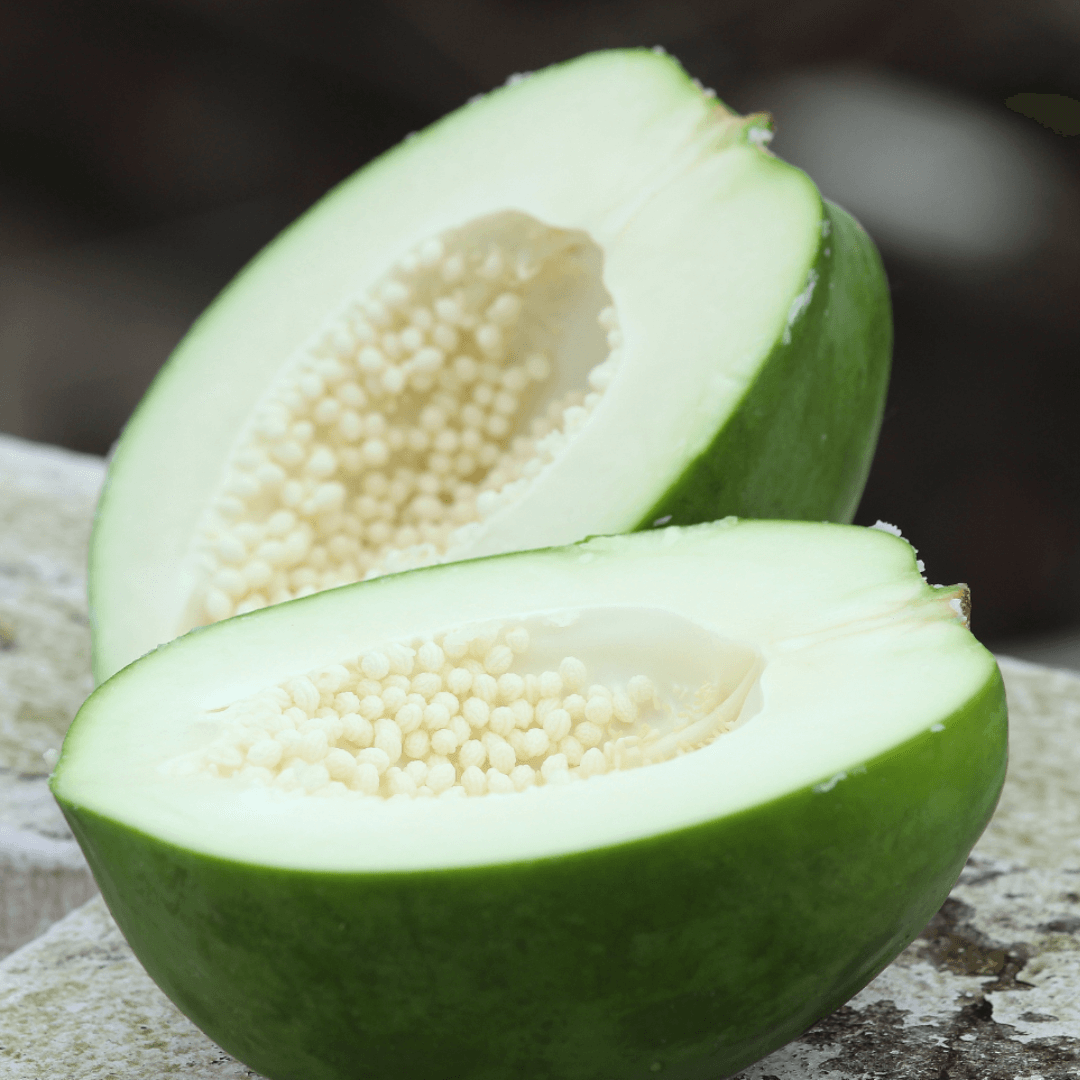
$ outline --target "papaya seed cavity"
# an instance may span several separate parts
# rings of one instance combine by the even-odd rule
[[[171,775],[210,776],[302,794],[401,797],[457,797],[520,792],[530,787],[561,784],[664,761],[710,743],[736,724],[760,665],[732,652],[721,679],[670,688],[644,672],[592,682],[589,667],[579,656],[565,655],[549,666],[551,648],[534,650],[527,626],[496,624],[444,633],[369,649],[346,662],[291,677],[230,705],[219,718],[218,735],[204,747],[165,763]]]
[[[468,544],[483,520],[518,499],[585,425],[617,370],[622,339],[615,310],[602,283],[602,254],[585,233],[552,228],[518,211],[484,217],[422,243],[328,326],[274,381],[240,436],[192,546],[195,587],[182,630],[368,577],[436,562],[446,551]]]

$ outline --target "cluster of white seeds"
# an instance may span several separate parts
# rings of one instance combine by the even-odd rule
[[[585,423],[614,374],[621,339],[613,307],[598,312],[611,352],[589,372],[586,387],[566,392],[543,407],[545,385],[552,382],[553,364],[548,350],[533,347],[545,329],[527,325],[529,289],[583,273],[572,248],[545,245],[526,234],[519,244],[469,239],[463,230],[432,239],[402,261],[275,382],[231,458],[223,487],[210,509],[194,545],[203,581],[188,613],[188,625],[199,625],[381,573],[431,563],[450,546],[466,543],[475,524],[518,497]]]
[[[224,713],[222,732],[210,746],[168,764],[176,775],[214,775],[303,794],[382,796],[472,796],[518,792],[535,785],[558,784],[661,761],[710,742],[732,724],[714,720],[719,698],[712,686],[701,687],[687,706],[678,710],[661,700],[651,678],[638,673],[619,685],[590,684],[583,661],[567,655],[554,670],[521,674],[513,668],[528,665],[529,631],[520,626],[451,632],[440,637],[368,651],[352,661],[293,678],[235,704]]]

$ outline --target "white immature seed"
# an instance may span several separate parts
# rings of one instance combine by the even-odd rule
[[[280,715],[286,727],[297,728],[302,724],[305,724],[308,718],[308,713],[297,705],[291,705]]]
[[[468,722],[460,715],[453,716],[447,729],[454,733],[458,747],[472,737],[472,729]]]
[[[433,702],[424,708],[423,718],[424,727],[431,732],[447,727],[450,721],[450,712],[443,704]]]
[[[492,767],[503,773],[509,773],[517,762],[517,756],[512,746],[504,739],[492,731],[485,736],[485,745],[488,752],[488,758]]]
[[[400,731],[406,734],[416,731],[423,722],[424,706],[412,702],[408,702],[400,707],[394,715],[394,719],[398,725]]]
[[[437,753],[443,756],[451,754],[456,750],[459,744],[458,734],[451,728],[441,728],[434,733],[431,738],[431,747]]]
[[[567,774],[569,761],[564,753],[558,753],[549,756],[543,763],[540,770],[544,779],[550,783],[562,779],[561,774]]]
[[[511,709],[505,706],[500,706],[491,711],[488,727],[498,735],[504,737],[517,728],[515,715]]]
[[[324,764],[331,779],[347,783],[351,781],[356,770],[356,761],[352,754],[342,748],[334,748],[327,753]]]
[[[448,691],[444,690],[436,693],[432,699],[432,704],[441,706],[446,710],[449,717],[452,717],[459,713],[461,707],[461,703],[457,696]]]
[[[407,773],[399,769],[388,770],[387,778],[388,794],[393,795],[401,795],[412,796],[416,794],[417,786],[412,777]]]
[[[405,704],[407,695],[406,688],[395,685],[387,685],[380,695],[384,706],[385,714],[389,716],[396,716],[397,711]]]
[[[358,765],[352,782],[355,789],[366,795],[372,796],[378,793],[381,781],[381,776],[377,764],[369,761],[360,761]],[[361,754],[369,752],[365,750]]]
[[[502,703],[510,704],[524,696],[524,681],[521,676],[516,673],[508,671],[498,677],[497,684],[498,698]]]
[[[563,688],[568,692],[575,692],[585,685],[587,676],[587,670],[585,664],[577,658],[568,656],[561,661],[559,667],[559,674],[562,680]]]
[[[643,675],[636,675],[629,680],[626,687],[627,693],[631,700],[639,706],[651,705],[654,694],[654,687],[651,679]]]
[[[270,738],[260,740],[252,744],[247,753],[247,759],[253,765],[271,769],[280,762],[282,755],[282,743]]]
[[[485,670],[491,676],[498,677],[507,673],[514,661],[513,651],[506,645],[496,645],[486,654],[483,661]]]
[[[516,791],[515,785],[509,776],[493,766],[487,770],[486,775],[488,793],[493,794],[510,794]]]
[[[522,309],[522,301],[518,294],[507,292],[499,295],[486,311],[486,316],[491,322],[501,325],[509,325],[517,319]]]
[[[585,718],[586,699],[579,694],[572,694],[566,696],[563,700],[562,704],[564,708],[575,722]]]
[[[444,654],[454,661],[459,661],[468,654],[470,645],[470,639],[463,631],[447,633],[443,641]]]
[[[523,730],[528,728],[532,723],[535,716],[535,712],[533,707],[524,697],[514,700],[509,706],[515,718],[515,723],[518,728]]]
[[[308,715],[313,715],[315,710],[319,706],[320,693],[311,680],[305,676],[299,676],[288,681],[283,688],[289,692],[292,699],[296,706]]]
[[[470,765],[464,770],[461,780],[462,785],[468,795],[473,796],[479,796],[485,794],[487,790],[487,780],[485,775],[477,765]]]
[[[612,707],[615,718],[619,723],[632,724],[638,720],[638,709],[636,704],[626,691],[616,690],[612,697]]]
[[[390,755],[380,747],[374,746],[370,748],[361,750],[357,755],[357,761],[361,764],[369,764],[375,767],[380,776],[384,773],[391,763]]]
[[[454,766],[448,762],[435,765],[429,768],[426,781],[428,787],[436,794],[440,794],[453,786],[457,778]]]
[[[417,655],[417,661],[422,672],[436,673],[440,671],[445,661],[444,653],[441,647],[432,641],[427,641],[419,649]]]
[[[462,714],[473,729],[480,729],[487,725],[490,715],[490,707],[487,702],[480,698],[475,696],[467,699],[462,706]]]
[[[412,674],[414,667],[416,654],[414,650],[400,643],[396,643],[387,648],[386,653],[391,672],[396,675],[407,676]]]
[[[472,689],[473,695],[490,706],[498,700],[498,685],[496,679],[490,674],[484,672],[474,676]]]
[[[561,675],[555,671],[545,671],[540,676],[540,690],[542,697],[552,699],[557,699],[561,696],[563,688],[563,681]]]
[[[442,680],[440,675],[434,672],[422,672],[413,677],[411,683],[412,691],[427,700],[431,700],[442,688]]]
[[[431,740],[427,731],[421,728],[410,732],[404,740],[404,751],[409,758],[419,759],[426,757],[430,750]]]
[[[517,791],[523,791],[527,788],[533,786],[536,782],[536,774],[533,768],[526,764],[516,765],[510,774],[510,778],[514,786]]]
[[[582,756],[580,768],[584,776],[600,775],[607,771],[607,761],[603,752],[597,746],[587,750]]]
[[[297,751],[300,757],[312,764],[319,762],[326,756],[329,746],[326,731],[321,728],[314,728],[303,735]]]
[[[390,661],[386,654],[380,651],[374,650],[363,655],[360,665],[363,674],[372,679],[380,680],[390,673]]]
[[[574,730],[574,735],[584,748],[589,748],[597,746],[601,743],[603,737],[603,730],[596,724],[587,720],[578,724]]]
[[[400,759],[402,751],[402,733],[397,724],[392,720],[384,718],[376,721],[374,725],[375,731],[374,746],[385,753],[390,764],[394,764]]]
[[[458,759],[463,768],[479,766],[486,762],[487,751],[483,743],[476,739],[470,739],[463,744],[458,754]]]
[[[600,727],[606,726],[610,721],[614,712],[612,699],[595,693],[587,700],[584,711],[586,720]]]
[[[299,773],[300,785],[309,793],[313,793],[322,789],[329,783],[330,779],[327,769],[320,763],[313,763],[304,767]]]
[[[572,725],[571,716],[566,710],[561,708],[551,710],[544,719],[543,729],[553,743],[558,743],[569,734]]]
[[[541,757],[547,753],[550,745],[550,740],[544,729],[530,728],[524,735],[524,757],[529,760]]]
[[[350,711],[358,712],[362,716],[369,720],[373,721],[384,715],[385,705],[381,696],[373,694],[365,695],[363,699],[359,700],[355,709]]]
[[[468,669],[457,667],[450,671],[446,679],[447,690],[459,698],[467,696],[472,687],[473,681],[473,674]]]
[[[565,757],[570,766],[575,767],[579,765],[584,753],[584,748],[579,740],[572,735],[563,739],[558,745],[561,755]]]
[[[374,737],[374,729],[370,720],[357,714],[347,714],[342,718],[343,724],[343,737],[347,742],[362,748],[371,747]]]

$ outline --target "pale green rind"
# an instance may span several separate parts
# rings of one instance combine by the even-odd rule
[[[824,202],[820,244],[804,302],[793,308],[790,324],[711,443],[637,524],[648,529],[655,521],[685,523],[714,519],[733,513],[741,516],[850,522],[854,516],[869,472],[884,409],[892,350],[891,306],[885,273],[873,241],[852,217],[836,205]]]
[[[521,506],[494,520],[471,554],[578,540],[583,534],[631,529],[668,486],[707,448],[785,329],[792,304],[804,289],[819,248],[820,201],[809,179],[762,151],[749,137],[757,120],[736,120],[699,91],[672,60],[644,52],[603,53],[548,70],[462,110],[360,171],[268,248],[210,308],[164,369],[118,443],[92,543],[90,584],[96,673],[100,680],[175,633],[194,581],[184,564],[188,544],[238,432],[274,373],[323,323],[417,241],[479,215],[513,206],[559,227],[585,229],[605,251],[605,283],[621,313],[629,361],[585,431]],[[670,374],[672,350],[680,358],[680,376],[656,394],[656,368]],[[851,467],[861,479],[866,455],[864,446]],[[700,313],[724,312],[722,327]],[[429,192],[437,175],[439,199]]]
[[[732,1074],[796,1035],[862,987],[904,947],[943,901],[995,805],[1006,767],[1006,712],[997,665],[963,627],[955,591],[925,585],[908,544],[887,533],[836,525],[730,521],[590,540],[569,549],[520,553],[423,570],[340,589],[193,632],[119,674],[94,693],[70,730],[52,787],[120,927],[147,970],[177,1005],[223,1047],[271,1080],[431,1080],[620,1080],[655,1076],[708,1080]],[[244,796],[202,800],[185,811],[197,830],[176,843],[185,794],[151,771],[186,708],[218,706],[266,682],[394,637],[531,605],[640,604],[644,596],[759,648],[765,661],[760,708],[745,724],[707,748],[666,763],[551,790],[543,805],[522,795],[453,801],[386,802],[372,824],[421,856],[385,868],[342,800],[289,799],[303,826],[292,836],[279,816],[226,857]],[[327,836],[345,855],[319,867]],[[508,820],[513,847],[500,840],[498,822]]]
[[[985,682],[994,662],[966,630],[946,591],[929,588],[915,569],[911,546],[887,533],[844,526],[786,522],[725,522],[597,539],[575,546],[440,566],[338,589],[206,628],[180,639],[113,678],[90,698],[71,727],[53,785],[64,800],[209,854],[313,870],[406,870],[539,858],[627,842],[741,810],[839,775],[943,720]],[[577,608],[612,610],[614,625],[646,613],[642,636],[653,626],[661,671],[682,646],[663,614],[761,656],[760,699],[751,720],[703,749],[651,768],[619,772],[565,789],[544,787],[505,800],[413,801],[352,800],[336,804],[333,829],[326,830],[322,800],[294,800],[252,790],[238,800],[230,783],[161,776],[158,763],[195,748],[196,722],[212,724],[215,710],[274,683],[390,642],[464,624]]]
[[[921,732],[828,788],[805,788],[735,815],[642,841],[557,859],[431,873],[341,874],[290,872],[224,861],[175,847],[60,799],[113,914],[147,970],[178,1006],[223,1047],[272,1080],[427,1080],[434,1075],[473,1080],[603,1080],[664,1075],[684,1080],[711,1080],[734,1073],[787,1041],[855,993],[909,943],[944,899],[992,811],[1004,776],[1006,719],[1001,680],[990,661],[986,680],[945,722],[942,733]]]
[[[645,192],[664,187],[664,179],[699,154],[702,130],[716,126],[713,104],[703,100],[674,60],[644,51],[598,53],[546,70],[464,107],[389,151],[342,183],[258,255],[198,320],[157,377],[115,447],[91,543],[90,590],[95,672],[98,682],[162,641],[172,639],[189,583],[177,581],[190,538],[238,432],[276,372],[320,327],[419,241],[472,218],[514,206],[562,228],[587,224],[589,232],[614,235]],[[544,154],[570,166],[553,169]],[[589,184],[581,183],[581,166],[589,168]]]

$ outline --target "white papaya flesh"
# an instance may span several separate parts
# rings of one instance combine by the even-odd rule
[[[252,612],[189,633],[129,666],[97,689],[74,720],[51,784],[114,916],[147,970],[177,1005],[224,1048],[270,1080],[463,1077],[727,1076],[768,1053],[847,1000],[910,942],[944,900],[997,802],[1006,763],[1006,704],[996,662],[967,629],[967,589],[928,586],[909,544],[887,532],[842,525],[732,520],[646,531],[396,573]]]
[[[888,292],[874,244],[846,213],[823,200],[808,177],[769,153],[767,116],[738,117],[692,81],[672,58],[645,51],[611,51],[549,68],[471,103],[373,162],[333,191],[256,258],[201,317],[157,378],[115,448],[92,542],[90,579],[95,671],[99,680],[186,629],[367,577],[434,562],[577,541],[583,536],[738,516],[850,521],[865,481],[881,418],[891,346]]]

